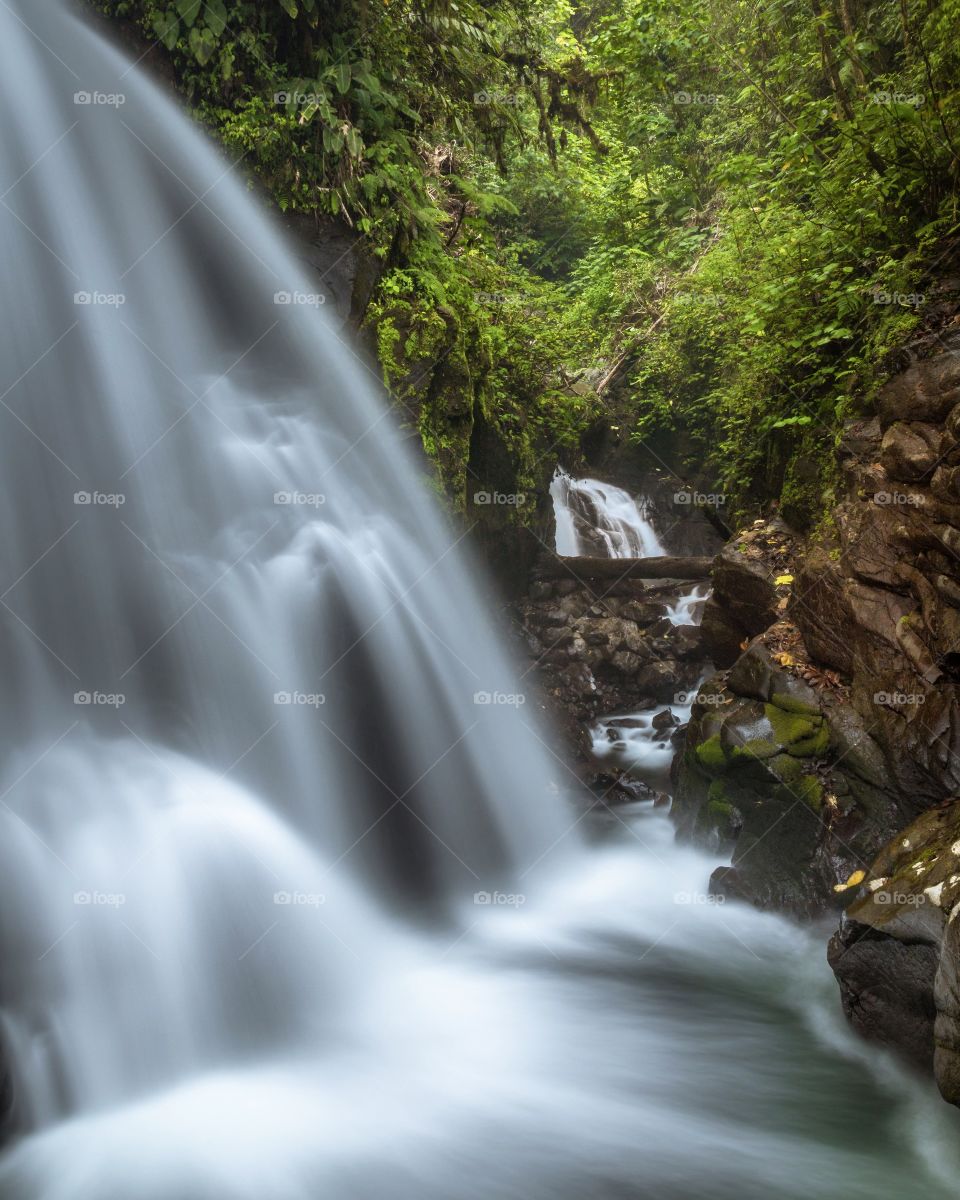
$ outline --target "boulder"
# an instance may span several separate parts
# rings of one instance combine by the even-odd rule
[[[867,1038],[892,1047],[916,1065],[933,1070],[940,1091],[949,1102],[960,1105],[960,941],[957,918],[960,907],[960,800],[953,800],[926,811],[885,845],[867,870],[851,878],[855,897],[829,947],[829,962],[839,982],[844,1010],[855,1029]]]

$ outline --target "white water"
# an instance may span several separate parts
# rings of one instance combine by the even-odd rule
[[[709,588],[705,585],[695,585],[689,592],[681,594],[674,603],[667,606],[666,614],[673,625],[680,626],[699,626],[702,613],[702,607],[709,594]]]
[[[550,487],[556,519],[556,551],[561,556],[596,555],[611,557],[643,557],[662,556],[666,553],[651,524],[634,498],[621,488],[589,478],[575,479],[558,468]]]
[[[313,309],[273,304],[275,291],[316,290],[227,167],[141,74],[53,0],[0,4],[3,275],[2,612],[3,781],[0,785],[0,992],[4,1049],[14,1075],[16,1138],[0,1160],[3,1200],[474,1200],[821,1198],[952,1194],[954,1115],[892,1068],[874,1080],[837,1022],[820,938],[756,913],[700,902],[711,863],[674,845],[667,822],[647,811],[617,816],[612,841],[584,848],[585,821],[560,800],[566,770],[542,748],[530,709],[483,702],[520,689],[479,604],[457,540],[426,500],[362,363]],[[123,109],[73,104],[77,90],[125,94]],[[123,307],[73,304],[77,291],[124,294]],[[75,503],[76,492],[123,497],[123,504]]]

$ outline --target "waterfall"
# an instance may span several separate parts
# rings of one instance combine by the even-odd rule
[[[634,498],[621,488],[589,478],[574,479],[558,468],[550,487],[556,519],[556,550],[561,556],[644,557],[663,556],[666,552],[650,521]]]
[[[457,923],[474,893],[510,892],[575,851],[577,839],[530,709],[487,618],[455,529],[445,525],[409,463],[371,371],[322,309],[322,280],[308,277],[225,160],[126,58],[55,0],[0,6],[3,192],[0,225],[4,296],[0,530],[3,778],[0,788],[0,932],[4,1042],[12,1062],[18,1126],[24,1131],[131,1099],[213,1067],[330,1039],[361,961],[386,958],[399,911]]]
[[[428,498],[369,369],[322,307],[322,279],[307,276],[233,170],[159,90],[60,0],[0,0],[2,330],[0,586],[0,1049],[10,1113],[0,1165],[0,1200],[574,1200],[619,1197],[820,1200],[955,1194],[957,1128],[926,1087],[888,1064],[871,1076],[835,1012],[832,981],[815,933],[702,895],[713,862],[675,840],[662,813],[620,814],[606,837],[562,797],[571,773],[545,745],[533,702],[489,623],[462,542]],[[658,541],[622,492],[557,482],[580,499],[568,543],[658,554]]]

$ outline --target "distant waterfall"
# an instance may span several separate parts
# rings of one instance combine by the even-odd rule
[[[666,551],[649,521],[634,498],[621,488],[589,478],[575,479],[558,469],[552,481],[550,490],[556,517],[556,551],[563,556],[649,557],[666,555]]]

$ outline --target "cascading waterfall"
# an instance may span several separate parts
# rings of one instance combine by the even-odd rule
[[[662,556],[667,553],[641,503],[621,488],[592,479],[574,479],[558,468],[551,485],[556,521],[556,550],[559,555],[584,555],[596,553],[598,545],[606,556],[617,558]],[[600,761],[608,760],[622,769],[626,769],[658,789],[667,788],[673,751],[670,735],[675,727],[688,721],[695,690],[686,689],[667,706],[676,724],[658,729],[655,724],[655,709],[601,718],[590,730],[593,755]],[[666,617],[674,626],[698,625],[709,589],[698,584],[681,592],[665,608]]]
[[[634,498],[624,489],[589,478],[575,479],[559,468],[553,478],[550,489],[557,523],[556,552],[563,556],[649,557],[662,555],[666,553],[651,523]]]
[[[577,838],[530,719],[496,700],[519,693],[456,542],[425,498],[360,359],[316,309],[322,296],[217,154],[138,71],[58,2],[0,8],[5,119],[0,144],[5,183],[0,218],[5,290],[3,426],[3,725],[6,741],[0,822],[0,952],[6,975],[4,1028],[14,1065],[18,1123],[26,1129],[131,1098],[202,1068],[327,1036],[356,969],[391,932],[378,906],[453,913],[473,892],[504,890],[537,864],[573,850]]]
[[[520,684],[490,627],[460,545],[425,497],[365,365],[317,310],[319,290],[214,151],[144,76],[57,0],[0,3],[3,324],[1,649],[4,782],[0,785],[0,1033],[15,1100],[0,1170],[2,1200],[481,1200],[573,1200],[614,1197],[821,1200],[915,1194],[938,1200],[953,1193],[955,1123],[925,1087],[888,1066],[874,1079],[835,1020],[816,938],[770,916],[698,902],[710,861],[674,845],[667,821],[652,812],[624,814],[621,839],[583,850],[579,817],[561,799],[566,770],[545,748]],[[621,511],[600,537],[634,547]]]

